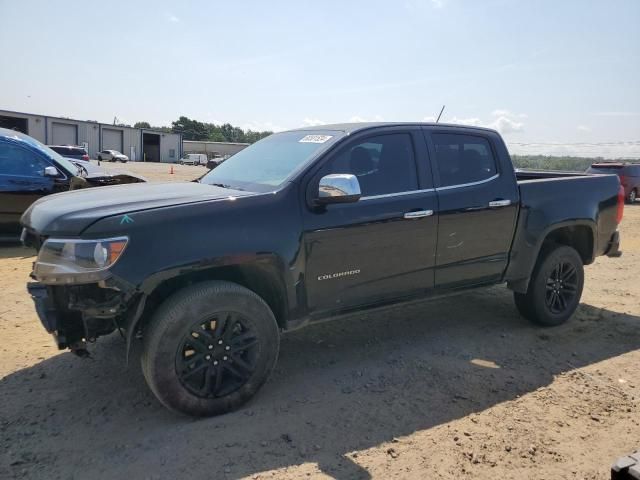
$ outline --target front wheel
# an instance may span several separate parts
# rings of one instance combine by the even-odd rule
[[[632,204],[636,201],[637,197],[637,193],[636,189],[632,189],[627,198],[628,203]]]
[[[210,416],[226,413],[238,408],[252,397],[268,378],[276,362],[279,349],[279,333],[277,323],[268,305],[255,293],[237,284],[219,281],[198,284],[183,289],[165,301],[154,315],[149,331],[145,333],[144,347],[141,359],[143,373],[150,388],[163,405],[174,411],[195,416]]]
[[[576,250],[571,247],[562,245],[553,245],[543,250],[532,274],[527,292],[525,294],[514,292],[514,298],[516,306],[521,314],[530,321],[545,326],[555,326],[566,322],[574,313],[580,301],[584,283],[584,272],[582,259]]]

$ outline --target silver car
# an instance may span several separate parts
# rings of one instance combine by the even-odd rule
[[[129,159],[127,156],[120,152],[115,150],[102,150],[97,155],[97,159],[100,161],[107,161],[114,162],[119,161],[125,164]]]

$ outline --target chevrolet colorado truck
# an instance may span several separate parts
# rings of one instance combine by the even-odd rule
[[[624,200],[618,176],[515,171],[506,147],[498,133],[489,129],[439,124],[389,123],[358,123],[300,129],[274,134],[248,147],[194,182],[127,185],[56,194],[39,200],[22,217],[24,243],[39,249],[28,288],[42,323],[60,347],[85,355],[88,343],[119,329],[130,349],[133,341],[142,340],[141,366],[148,384],[161,403],[175,411],[198,416],[221,414],[241,406],[265,383],[277,360],[280,333],[315,322],[476,288],[505,283],[514,293],[516,307],[525,318],[547,327],[564,323],[578,307],[584,283],[583,267],[601,255],[620,256],[618,226],[623,215]]]

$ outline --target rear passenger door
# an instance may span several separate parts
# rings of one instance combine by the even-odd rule
[[[471,131],[460,129],[426,128],[425,132],[429,141],[439,205],[439,221],[435,276],[436,289],[485,283],[500,280],[507,265],[517,212],[517,186],[513,170],[503,171],[498,155],[508,155],[504,147],[499,150],[494,142],[500,137],[491,138],[491,133],[484,135],[477,130]]]
[[[427,172],[428,163],[426,146],[420,128],[399,128],[395,127],[355,136],[324,161],[320,169],[313,173],[307,188],[307,199],[316,198],[320,177],[330,174],[354,174],[358,179],[362,194],[360,200],[354,203],[329,205],[325,208],[308,207],[303,213],[306,274],[305,279],[307,303],[310,312],[322,316],[329,311],[338,311],[365,304],[374,304],[403,297],[421,295],[433,287],[434,277],[433,273],[437,225],[437,201],[431,177]]]

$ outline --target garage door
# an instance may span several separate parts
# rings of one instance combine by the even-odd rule
[[[102,143],[102,150],[116,150],[122,153],[123,149],[123,134],[122,130],[117,130],[104,128],[102,131],[103,136]]]
[[[52,125],[52,136],[51,143],[54,145],[77,145],[77,125],[55,122]]]

